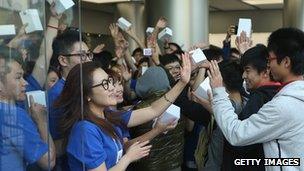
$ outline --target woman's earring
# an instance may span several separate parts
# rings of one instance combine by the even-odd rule
[[[88,98],[87,101],[90,102],[91,100],[91,98]]]

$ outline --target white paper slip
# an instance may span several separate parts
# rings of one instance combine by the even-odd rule
[[[149,27],[146,29],[146,33],[148,36],[152,34],[154,30],[154,28],[153,27]]]
[[[246,32],[246,36],[249,37],[250,37],[251,32],[252,28],[252,24],[251,19],[241,18],[240,17],[238,25],[237,36],[241,36],[240,35],[242,31]]]
[[[37,9],[28,9],[24,11],[21,11],[19,14],[21,18],[23,25],[28,24],[26,28],[25,29],[26,33],[30,33],[36,31],[42,31],[43,29],[39,16],[38,11]]]
[[[158,39],[162,41],[164,41],[164,40],[172,37],[173,35],[173,31],[168,27],[167,27],[161,31],[158,35]]]
[[[15,35],[16,34],[15,25],[0,25],[0,36],[13,35]]]
[[[201,49],[199,48],[198,48],[194,50],[189,52],[192,56],[193,61],[196,63],[198,63],[202,61],[207,59],[205,55]]]
[[[173,121],[174,120],[179,120],[180,118],[180,107],[177,106],[173,104],[171,105],[170,105],[166,111],[160,116],[160,122],[165,123],[169,123]]]
[[[64,12],[66,10],[70,8],[76,4],[73,2],[73,0],[49,0],[49,4],[50,3],[53,1],[55,2],[55,9],[58,14],[60,14]]]
[[[209,77],[206,77],[205,79],[199,86],[195,91],[194,93],[200,97],[205,98],[203,99],[207,99],[209,98],[207,92],[209,90],[211,90],[210,84],[210,80]]]
[[[45,92],[40,90],[36,90],[38,91],[32,91],[26,92],[28,104],[29,108],[30,106],[30,95],[33,96],[34,102],[40,104],[44,106],[46,106],[46,99]]]
[[[122,17],[120,17],[117,22],[118,27],[122,29],[122,30],[126,30],[130,28],[132,24],[124,18]]]

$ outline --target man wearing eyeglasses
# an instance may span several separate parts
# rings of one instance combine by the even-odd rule
[[[69,73],[72,68],[76,65],[80,63],[91,61],[93,57],[93,53],[89,49],[87,45],[80,36],[81,32],[80,34],[77,30],[68,30],[63,33],[57,36],[54,40],[52,45],[53,51],[53,55],[51,60],[59,66],[61,71],[62,77],[52,88],[48,90],[48,100],[49,118],[49,122],[50,132],[53,138],[55,143],[57,156],[56,167],[61,167],[62,170],[68,170],[68,168],[65,161],[65,157],[59,157],[63,155],[62,142],[62,138],[60,134],[60,129],[58,129],[58,124],[60,120],[62,114],[61,109],[55,108],[52,106],[61,93],[63,89],[65,83],[65,79]]]
[[[303,79],[304,69],[304,32],[298,29],[292,28],[281,28],[271,34],[268,40],[268,48],[270,57],[268,59],[270,70],[274,79],[283,85],[271,101],[262,106],[260,110],[248,118],[241,121],[235,113],[230,102],[223,86],[221,75],[219,71],[218,65],[212,60],[208,73],[213,94],[212,105],[215,118],[226,138],[231,144],[241,146],[259,143],[263,143],[264,154],[266,158],[278,158],[276,164],[279,166],[269,166],[269,162],[265,161],[266,170],[304,170],[303,160],[304,156],[304,117],[303,113],[304,109],[304,83]],[[279,162],[281,158],[298,158],[295,163],[292,162],[287,165],[283,166]],[[234,164],[238,165],[237,160]]]

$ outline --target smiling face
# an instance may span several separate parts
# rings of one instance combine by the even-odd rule
[[[244,67],[244,71],[242,75],[242,77],[244,80],[246,84],[246,88],[249,90],[253,90],[258,88],[261,84],[263,80],[263,74],[264,76],[265,72],[258,73],[257,69],[256,69],[250,65],[248,65]]]
[[[98,108],[102,107],[103,108],[116,105],[117,103],[115,91],[115,89],[113,85],[113,82],[109,81],[109,77],[107,73],[101,69],[99,68],[95,70],[92,75],[93,81],[91,92],[89,96],[91,104],[92,104],[91,107],[98,107]]]
[[[23,76],[24,72],[21,65],[17,62],[15,61],[13,61],[8,63],[9,72],[5,75],[1,81],[0,86],[1,84],[1,98],[5,100],[12,101],[22,101],[26,99],[26,95],[25,92],[27,83],[24,79]]]
[[[165,67],[169,72],[174,79],[176,81],[180,79],[180,75],[181,69],[180,63],[176,61],[177,62],[168,63],[170,64],[165,65]]]
[[[115,89],[115,94],[116,100],[118,104],[123,102],[124,98],[123,100],[123,86],[121,82],[117,81],[114,85]]]

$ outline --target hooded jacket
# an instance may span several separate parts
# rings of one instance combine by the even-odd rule
[[[303,115],[304,107],[304,80],[292,82],[283,87],[274,97],[273,99],[264,105],[256,114],[252,114],[248,119],[240,120],[238,118],[234,111],[224,87],[220,87],[213,89],[213,95],[212,106],[216,120],[224,135],[231,144],[235,146],[242,146],[260,143],[263,143],[264,152],[266,158],[300,158],[301,161],[304,161],[304,113]],[[283,166],[282,170],[304,170],[304,165],[302,164],[299,166]],[[276,166],[265,166],[266,170],[280,170],[280,167]]]

